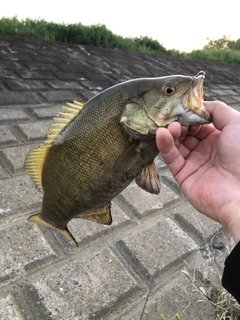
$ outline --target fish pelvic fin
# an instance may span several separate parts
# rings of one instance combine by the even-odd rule
[[[67,226],[63,229],[59,229],[48,223],[42,219],[41,213],[37,213],[29,217],[28,220],[29,221],[36,223],[40,225],[48,228],[57,230],[61,232],[67,239],[73,241],[78,247],[78,244],[74,237],[72,235],[67,227]]]
[[[110,225],[112,224],[111,209],[111,203],[108,204],[102,208],[87,214],[81,215],[81,214],[75,217],[75,218],[79,218],[88,220],[102,224],[106,225]]]
[[[73,103],[67,103],[67,106],[63,106],[63,112],[59,112],[59,116],[55,118],[52,124],[49,129],[49,134],[48,134],[43,146],[37,148],[32,150],[27,154],[24,165],[28,172],[36,187],[39,191],[43,192],[42,181],[42,170],[48,154],[52,145],[60,133],[65,130],[65,129],[80,113],[85,104],[77,101],[73,101]]]
[[[160,192],[161,186],[159,178],[159,174],[154,162],[151,162],[151,163],[144,167],[140,174],[136,177],[135,181],[139,187],[148,192],[152,194],[159,194]]]

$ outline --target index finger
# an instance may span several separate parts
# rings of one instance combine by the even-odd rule
[[[158,128],[156,134],[156,143],[164,161],[168,166],[174,177],[181,170],[185,163],[185,159],[184,158],[175,145],[175,142],[173,137],[169,130],[165,128]]]

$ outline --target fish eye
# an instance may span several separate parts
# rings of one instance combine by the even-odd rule
[[[175,89],[174,87],[166,86],[162,89],[163,94],[168,95],[170,95],[174,93]]]

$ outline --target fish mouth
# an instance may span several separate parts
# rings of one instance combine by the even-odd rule
[[[198,100],[202,102],[204,98],[203,84],[204,84],[205,77],[205,73],[202,71],[201,71],[195,76],[194,77],[192,83],[192,90]]]
[[[200,71],[193,77],[192,78],[192,83],[188,91],[184,94],[183,99],[183,106],[198,116],[201,117],[203,122],[208,123],[212,121],[212,119],[209,113],[203,104],[204,97],[204,93],[203,86],[205,78],[205,73],[204,71]]]

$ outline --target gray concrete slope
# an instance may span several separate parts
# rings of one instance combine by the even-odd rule
[[[27,221],[28,215],[38,212],[41,208],[42,195],[36,190],[23,165],[27,152],[42,143],[54,116],[58,113],[65,102],[75,100],[85,101],[104,89],[119,82],[134,78],[180,74],[193,75],[202,69],[207,73],[205,93],[206,99],[220,99],[238,110],[240,102],[240,66],[151,55],[60,43],[54,43],[38,40],[1,36],[0,41],[0,239],[0,319],[8,320],[69,319],[73,320],[102,319],[160,319],[160,314],[164,314],[166,319],[172,319],[175,313],[183,313],[183,319],[191,319],[192,314],[198,319],[215,319],[215,308],[204,295],[211,297],[221,287],[220,280],[224,261],[233,243],[231,238],[220,225],[203,216],[191,207],[181,193],[168,170],[159,157],[155,160],[160,171],[162,186],[161,194],[157,196],[146,193],[133,183],[113,200],[113,225],[105,226],[82,220],[72,220],[68,226],[79,244],[78,248],[55,231],[40,227]],[[223,245],[222,250],[215,249],[220,240]]]

